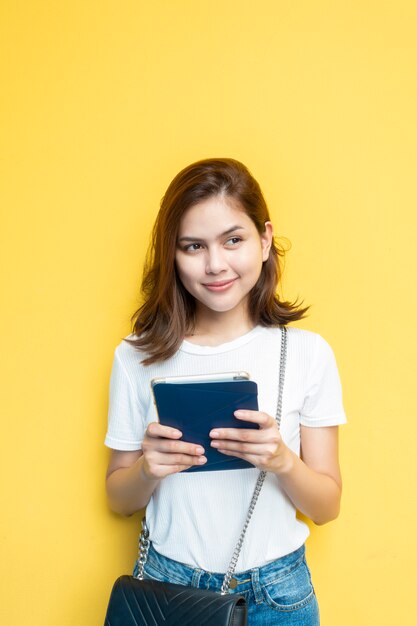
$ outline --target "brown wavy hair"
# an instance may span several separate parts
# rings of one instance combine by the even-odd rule
[[[228,158],[214,158],[197,161],[180,171],[170,184],[164,196],[153,228],[152,237],[145,262],[141,288],[143,303],[132,317],[133,331],[135,339],[125,339],[136,348],[147,353],[147,358],[142,361],[146,365],[167,359],[175,354],[185,336],[193,330],[195,323],[195,300],[182,285],[176,269],[175,258],[180,220],[188,209],[200,202],[214,196],[226,196],[237,202],[254,223],[259,233],[265,232],[265,222],[270,220],[266,203],[259,185],[245,166],[238,161]],[[276,292],[281,274],[280,258],[284,256],[284,249],[273,241],[268,258],[263,264],[259,278],[249,295],[249,313],[254,324],[265,326],[281,326],[304,317],[309,307],[302,307],[296,302],[280,301]]]

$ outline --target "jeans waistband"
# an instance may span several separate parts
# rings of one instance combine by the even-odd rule
[[[224,573],[210,572],[184,564],[161,555],[155,550],[151,544],[148,556],[147,565],[156,570],[164,577],[180,584],[196,587],[216,590],[220,590],[224,577]],[[303,544],[300,548],[263,566],[235,573],[233,577],[235,587],[231,591],[241,592],[250,587],[252,582],[256,582],[262,585],[277,581],[284,577],[305,558],[305,548]]]

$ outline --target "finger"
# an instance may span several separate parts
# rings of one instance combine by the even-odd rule
[[[162,454],[155,458],[155,464],[167,466],[189,466],[202,465],[207,462],[207,458],[204,456],[192,456],[184,454]]]
[[[217,428],[210,432],[210,437],[214,440],[230,440],[257,443],[255,442],[261,443],[272,438],[269,432],[256,429],[238,428],[239,429],[229,428],[225,429]]]
[[[159,437],[173,439],[177,439],[181,437],[182,433],[177,429],[159,424],[158,422],[153,422],[148,425],[146,431],[146,435],[150,437]]]
[[[192,465],[173,465],[169,466],[161,466],[163,474],[163,476],[166,476],[182,472],[194,466]]]
[[[231,456],[239,458],[249,462],[250,463],[255,466],[258,466],[259,460],[261,458],[256,455],[251,455],[234,451],[223,449],[219,449],[218,451],[223,454],[227,456]]]
[[[182,472],[188,469],[193,466],[187,465],[189,466],[178,465],[176,466],[162,466],[165,470],[163,475],[166,476]]]
[[[146,476],[155,479],[161,479],[168,475],[170,475],[184,471],[194,466],[199,466],[204,465],[207,461],[206,457],[191,457],[187,455],[177,455],[175,459],[173,455],[168,455],[152,454],[145,465],[147,465]]]
[[[199,445],[186,442],[162,438],[152,444],[153,449],[163,452],[175,454],[179,454],[179,453],[192,456],[198,456],[204,454],[205,451],[203,447]]]
[[[276,421],[274,418],[266,413],[259,411],[245,410],[241,409],[234,412],[234,416],[238,419],[249,422],[258,424],[262,428],[266,428]]]
[[[224,452],[224,451],[237,452],[241,454],[250,454],[259,455],[264,454],[270,451],[266,448],[258,443],[243,443],[235,441],[224,441],[212,441],[211,446],[219,451]]]
[[[158,465],[154,470],[154,478],[158,479],[162,479],[167,476],[182,472],[192,467],[192,465]]]

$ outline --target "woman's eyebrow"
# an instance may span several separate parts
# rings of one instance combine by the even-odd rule
[[[219,235],[218,238],[221,238],[230,234],[238,230],[244,230],[244,226],[234,225]],[[185,242],[189,241],[194,242],[201,242],[205,240],[197,237],[185,236],[184,236],[180,238],[179,237],[178,242]]]

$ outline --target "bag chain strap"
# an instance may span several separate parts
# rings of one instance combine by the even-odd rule
[[[262,470],[259,474],[252,497],[244,525],[234,551],[223,581],[220,593],[225,596],[229,591],[230,582],[234,574],[245,536],[266,476],[266,471]],[[282,412],[282,401],[285,376],[285,369],[287,350],[287,329],[284,325],[281,329],[281,347],[279,377],[278,397],[276,415],[276,420],[278,427],[280,427]],[[138,570],[137,579],[144,580],[144,567],[146,563],[150,546],[149,533],[146,523],[145,517],[142,522],[142,530],[139,541]]]

